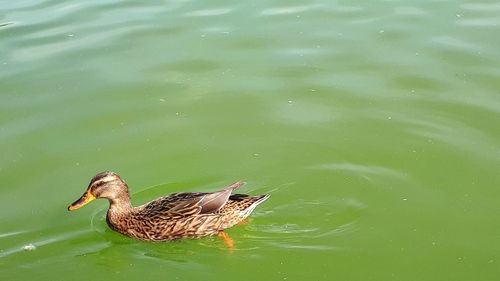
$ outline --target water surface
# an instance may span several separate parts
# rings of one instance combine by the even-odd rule
[[[267,1],[262,3],[226,1],[87,1],[27,0],[0,3],[0,177],[0,280],[52,280],[63,277],[75,280],[135,280],[142,278],[169,280],[382,280],[496,280],[500,274],[499,172],[500,160],[500,60],[498,31],[500,4],[490,1]],[[135,205],[165,194],[181,191],[211,191],[241,179],[248,183],[243,191],[252,194],[272,193],[272,197],[255,211],[251,223],[228,230],[235,241],[235,251],[230,253],[220,239],[213,237],[164,243],[147,243],[120,236],[107,228],[105,221],[106,201],[97,201],[73,214],[65,210],[85,189],[91,177],[104,169],[120,173],[130,186]]]

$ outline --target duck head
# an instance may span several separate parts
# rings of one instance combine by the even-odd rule
[[[111,203],[121,201],[130,202],[130,197],[127,184],[123,181],[119,175],[113,172],[105,171],[107,172],[102,172],[93,177],[89,184],[87,189],[83,195],[77,200],[69,206],[68,205],[68,210],[71,211],[78,209],[84,206],[95,199],[104,198],[108,199]]]

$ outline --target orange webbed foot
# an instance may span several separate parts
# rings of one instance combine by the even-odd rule
[[[230,252],[233,252],[234,248],[234,242],[232,238],[225,232],[223,231],[219,231],[218,236],[222,238],[226,244]]]

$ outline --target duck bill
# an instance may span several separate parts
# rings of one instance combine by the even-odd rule
[[[77,200],[69,206],[68,205],[68,210],[71,211],[78,209],[84,206],[90,202],[96,199],[96,197],[89,191],[88,191],[85,193]]]

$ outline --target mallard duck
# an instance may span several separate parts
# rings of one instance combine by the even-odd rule
[[[243,194],[230,194],[236,189],[242,186],[244,182],[237,182],[217,192],[187,192],[170,194],[137,207],[131,206],[130,195],[127,184],[119,175],[113,172],[102,172],[93,177],[83,195],[68,207],[69,212],[78,209],[96,199],[103,198],[108,199],[109,203],[106,220],[110,228],[122,234],[143,240],[156,241],[164,241],[182,238],[195,238],[217,234],[224,238],[223,230],[241,222],[247,218],[257,205],[269,198],[269,194],[254,196],[250,196]]]

